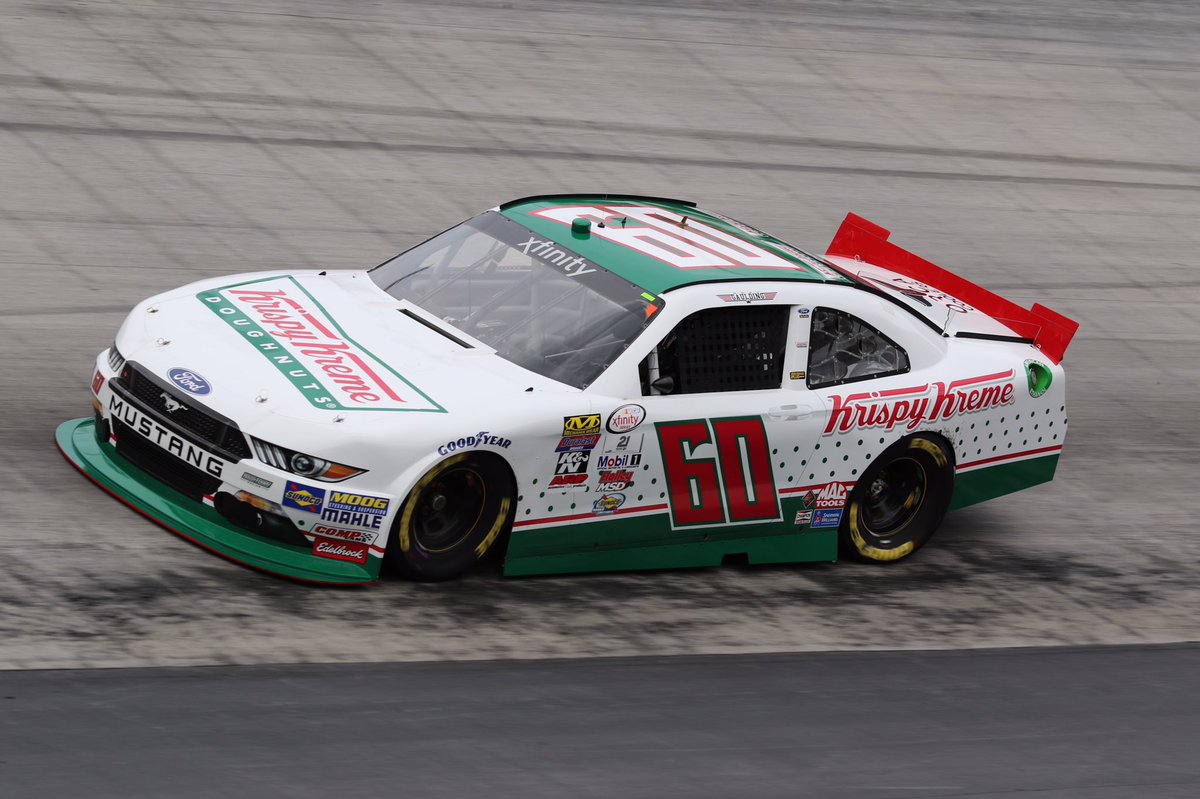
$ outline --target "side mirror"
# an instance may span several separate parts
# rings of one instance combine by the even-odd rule
[[[650,386],[653,392],[657,394],[670,394],[674,392],[675,388],[675,380],[673,376],[664,375],[651,382]]]

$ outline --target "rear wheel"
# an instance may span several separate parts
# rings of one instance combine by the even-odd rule
[[[457,577],[483,557],[509,526],[513,517],[515,488],[511,474],[501,459],[483,454],[459,454],[437,464],[420,479],[409,494],[394,525],[385,556],[387,563],[408,578],[421,581],[439,581]]]
[[[954,484],[954,470],[950,455],[945,446],[934,438],[918,435],[901,440],[884,451],[864,474],[851,494],[839,531],[842,554],[866,562],[890,562],[908,557],[926,543],[940,525],[949,504]]]

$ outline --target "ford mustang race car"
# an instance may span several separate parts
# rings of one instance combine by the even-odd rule
[[[1078,324],[1040,305],[1023,309],[888,242],[889,232],[851,213],[822,257],[686,201],[619,195],[553,195],[519,199],[484,212],[367,271],[266,272],[200,281],[138,303],[94,366],[92,417],[61,424],[57,444],[76,469],[125,503],[183,537],[243,564],[301,580],[340,584],[376,582],[385,564],[415,580],[456,577],[494,549],[509,575],[718,565],[732,555],[756,563],[834,561],[840,554],[876,563],[905,559],[929,540],[947,511],[1049,481],[1066,435],[1065,378],[1060,362]]]

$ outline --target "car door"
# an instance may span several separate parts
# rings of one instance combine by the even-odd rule
[[[654,454],[653,472],[661,476],[675,540],[709,539],[715,527],[740,528],[724,534],[731,537],[795,531],[796,520],[785,517],[785,497],[804,486],[809,459],[825,423],[825,405],[808,390],[804,380],[806,351],[797,345],[807,343],[808,309],[782,303],[727,301],[686,315],[654,348],[641,365],[644,407],[649,424],[645,452]]]

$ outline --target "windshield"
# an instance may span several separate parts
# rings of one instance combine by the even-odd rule
[[[509,361],[557,381],[580,388],[588,386],[636,338],[662,306],[661,300],[557,243],[541,237],[494,211],[482,214],[376,267],[369,273],[376,284],[397,299],[406,300],[490,346]]]

